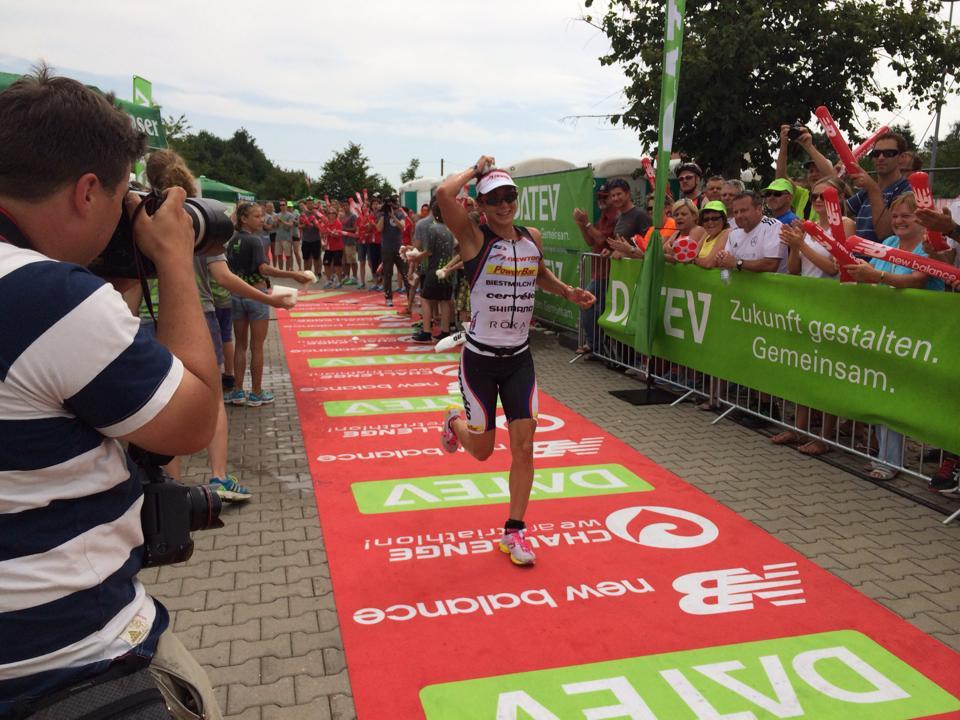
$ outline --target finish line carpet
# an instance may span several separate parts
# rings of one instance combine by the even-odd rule
[[[458,352],[438,353],[410,341],[410,321],[385,308],[378,294],[341,291],[306,295],[293,311],[278,313],[321,518],[355,704],[360,720],[477,720],[599,718],[654,720],[735,720],[789,718],[896,720],[925,717],[960,717],[960,656],[542,392],[535,454],[537,472],[526,524],[539,559],[535,568],[516,568],[496,547],[505,514],[510,453],[502,416],[496,450],[486,463],[440,450],[438,440],[445,408],[460,401],[457,380]]]

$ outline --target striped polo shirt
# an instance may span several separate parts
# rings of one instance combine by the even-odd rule
[[[32,698],[105,669],[112,659],[131,652],[150,655],[169,620],[164,607],[152,600],[136,577],[142,563],[141,486],[117,438],[143,427],[167,404],[181,381],[184,366],[167,349],[140,332],[140,324],[114,289],[83,268],[0,242],[0,601],[0,718],[16,699]]]

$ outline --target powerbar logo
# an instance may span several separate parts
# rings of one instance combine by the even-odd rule
[[[869,638],[855,631],[837,631],[557,668],[429,686],[420,691],[420,699],[427,720],[565,720],[569,718],[630,718],[636,720],[753,720],[775,718],[901,720],[938,715],[960,709],[960,701]]]

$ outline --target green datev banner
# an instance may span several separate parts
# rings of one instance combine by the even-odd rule
[[[733,273],[729,284],[722,283],[717,272],[689,266],[666,265],[653,355],[756,389],[849,419],[884,425],[939,447],[960,452],[960,434],[956,420],[960,415],[960,395],[954,392],[960,367],[960,323],[954,322],[960,305],[956,294],[921,290],[905,290],[775,274]],[[606,310],[599,323],[609,335],[632,345],[635,331],[626,322],[642,262],[623,260],[612,263]]]
[[[500,720],[559,720],[569,718],[622,718],[683,720],[697,718],[809,718],[862,718],[872,720],[906,720],[958,710],[960,702],[862,633],[850,631],[830,632],[632,658],[428,686],[419,693],[427,720],[477,720],[493,718]]]
[[[541,233],[547,267],[564,282],[575,286],[579,284],[579,253],[587,249],[573,217],[573,210],[578,207],[590,213],[593,203],[593,172],[589,167],[567,171],[515,178],[519,191],[517,224],[536,227]],[[577,327],[578,309],[574,305],[558,297],[538,290],[536,294],[535,316],[539,318],[571,329]]]

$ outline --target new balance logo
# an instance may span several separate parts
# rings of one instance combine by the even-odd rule
[[[576,455],[597,455],[603,442],[603,437],[589,437],[579,441],[565,440],[535,441],[533,455],[534,459],[564,456],[567,452]]]
[[[736,568],[687,574],[676,579],[673,583],[673,588],[684,595],[679,602],[680,608],[689,614],[706,615],[753,610],[756,598],[767,601],[774,606],[804,604],[803,590],[795,562],[787,563],[763,565],[763,575],[754,574],[743,568]]]

